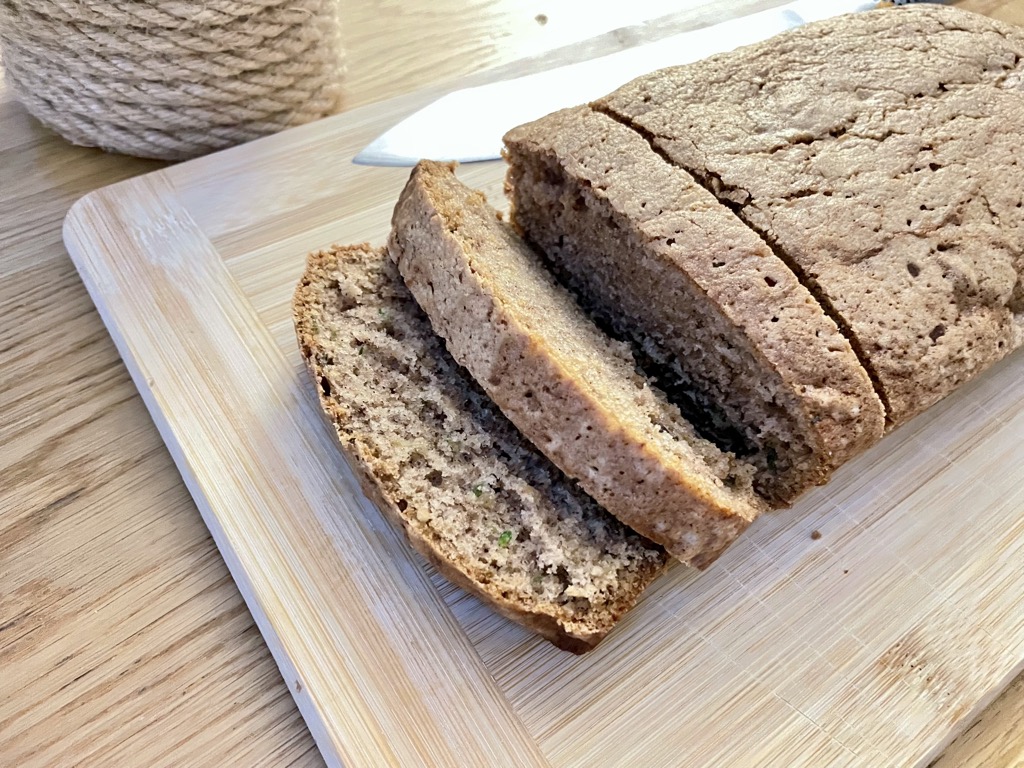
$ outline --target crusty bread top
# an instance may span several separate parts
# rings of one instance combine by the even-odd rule
[[[751,47],[640,78],[595,104],[645,134],[659,152],[697,177],[775,247],[846,328],[865,366],[874,377],[892,424],[903,423],[1024,341],[1024,157],[1020,152],[1024,120],[1024,31],[953,7],[921,6],[860,13],[807,25]]]
[[[408,286],[457,361],[466,367],[491,397],[527,437],[610,512],[687,563],[706,564],[724,549],[766,505],[750,490],[752,469],[698,436],[673,407],[636,374],[629,352],[600,332],[544,268],[526,244],[496,214],[480,194],[461,185],[450,165],[422,162],[415,168],[395,210],[389,248]]]
[[[454,582],[493,603],[498,610],[568,650],[579,652],[592,648],[630,607],[667,561],[663,550],[623,526],[584,494],[523,438],[447,353],[381,248],[339,247],[311,254],[293,301],[297,335],[323,407],[372,499],[405,530],[412,544]]]
[[[736,422],[766,456],[761,458],[758,488],[785,502],[827,479],[834,469],[882,437],[884,409],[848,341],[795,276],[758,236],[688,174],[656,154],[641,135],[606,115],[580,106],[558,112],[510,131],[505,138],[509,163],[508,186],[513,198],[513,223],[544,248],[575,284],[625,325],[657,343],[703,393]]]

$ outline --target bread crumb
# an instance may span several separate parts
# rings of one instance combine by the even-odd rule
[[[548,15],[540,13],[535,16],[535,20],[539,25],[544,26],[548,21]]]
[[[810,538],[813,540],[819,540],[822,536],[822,535],[820,531],[815,529],[811,531]]]

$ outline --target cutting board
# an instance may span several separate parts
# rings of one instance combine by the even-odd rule
[[[383,242],[406,170],[354,167],[349,160],[369,140],[426,101],[425,93],[369,107],[96,191],[75,204],[64,226],[68,248],[325,758],[334,765],[597,766],[871,766],[927,764],[1024,667],[1024,353],[1005,360],[847,466],[791,509],[763,517],[714,565],[702,574],[678,565],[667,570],[598,650],[578,658],[555,649],[441,579],[367,501],[323,421],[293,337],[289,301],[307,252],[335,242]],[[501,163],[461,168],[462,177],[500,202]]]

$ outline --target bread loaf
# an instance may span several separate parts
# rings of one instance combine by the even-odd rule
[[[1024,32],[956,9],[929,6],[861,13],[808,25],[760,44],[640,78],[590,105],[560,112],[509,132],[506,139],[515,230],[444,164],[425,162],[415,168],[395,208],[388,248],[391,260],[364,245],[312,254],[294,303],[297,333],[324,408],[370,493],[442,573],[560,646],[580,653],[605,635],[672,555],[701,568],[711,562],[765,509],[788,503],[864,449],[1024,342]]]
[[[824,483],[836,468],[881,437],[885,420],[882,406],[847,340],[792,272],[761,239],[690,176],[655,153],[641,135],[604,114],[582,107],[559,112],[511,131],[505,138],[509,167],[507,181],[515,227],[547,254],[556,271],[607,324],[636,340],[656,363],[673,368],[702,410],[716,409],[743,433],[757,469],[756,489],[779,505],[790,502],[811,486]]]
[[[496,214],[481,195],[461,185],[450,165],[422,161],[414,170],[395,208],[389,248],[407,285],[456,360],[465,366],[513,423],[559,467],[621,521],[660,544],[680,560],[700,566],[710,563],[766,506],[752,490],[752,468],[698,435],[673,406],[636,373],[629,352],[602,333],[554,280],[527,245]]]
[[[493,604],[498,611],[537,632],[564,649],[579,653],[592,648],[633,604],[666,563],[665,551],[624,527],[584,494],[523,438],[449,355],[382,250],[354,245],[311,254],[293,300],[294,318],[301,351],[313,377],[320,402],[368,494],[406,533],[411,543],[453,582]]]
[[[639,78],[593,105],[639,133],[667,160],[690,173],[771,245],[847,334],[886,406],[891,427],[903,423],[1024,342],[1024,101],[1024,33],[1018,28],[954,8],[925,5],[855,14],[807,25],[748,48]]]

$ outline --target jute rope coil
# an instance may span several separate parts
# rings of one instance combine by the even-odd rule
[[[0,52],[8,81],[19,99],[35,117],[73,143],[144,157],[180,160],[243,142],[331,114],[339,109],[342,51],[336,0],[206,0],[200,3],[171,0],[92,2],[85,0],[0,0]]]

